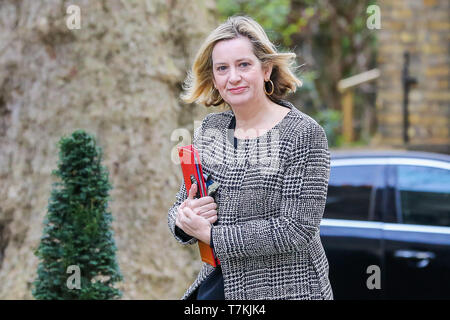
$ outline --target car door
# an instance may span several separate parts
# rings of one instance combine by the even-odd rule
[[[394,222],[384,224],[385,266],[386,285],[383,292],[385,299],[450,299],[450,164],[445,162],[428,160],[393,160],[388,169],[390,175],[389,183],[392,193],[389,199],[389,210],[387,220]]]
[[[326,206],[321,225],[321,238],[329,263],[329,276],[335,299],[376,299],[380,297],[380,290],[372,290],[367,287],[368,271],[369,266],[376,266],[381,267],[382,261],[382,248],[381,244],[383,227],[381,220],[381,215],[383,200],[383,192],[385,181],[385,166],[378,161],[372,161],[368,159],[332,159]]]

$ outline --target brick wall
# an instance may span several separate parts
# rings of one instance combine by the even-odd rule
[[[378,52],[377,61],[381,72],[381,76],[378,81],[378,91],[376,107],[377,113],[378,130],[374,140],[374,145],[387,145],[397,147],[405,147],[403,143],[403,102],[402,71],[404,60],[403,55],[405,51],[409,51],[410,55],[409,74],[417,79],[417,85],[411,88],[409,95],[409,144],[405,148],[420,150],[450,153],[450,92],[449,87],[450,41],[450,0],[379,0],[378,4],[381,10],[381,30],[376,30],[378,38]]]

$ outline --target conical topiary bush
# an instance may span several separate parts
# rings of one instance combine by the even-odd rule
[[[35,253],[40,260],[37,272],[37,277],[33,284],[32,294],[37,299],[116,299],[121,297],[122,293],[113,284],[123,279],[119,269],[115,254],[117,250],[111,228],[112,216],[108,210],[109,190],[113,188],[109,183],[107,169],[101,165],[102,151],[96,144],[95,139],[82,130],[77,130],[71,136],[62,138],[59,142],[59,158],[58,169],[51,172],[63,181],[54,183],[48,206],[48,210],[44,223],[43,235],[38,248]]]

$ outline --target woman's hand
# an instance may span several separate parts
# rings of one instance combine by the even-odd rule
[[[210,240],[211,224],[217,221],[217,205],[212,197],[208,196],[197,199],[193,199],[197,191],[197,184],[192,184],[191,189],[190,187],[188,198],[179,206],[175,224],[187,234],[194,237],[210,246]]]

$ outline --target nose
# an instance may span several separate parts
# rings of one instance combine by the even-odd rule
[[[232,83],[236,83],[240,81],[241,77],[241,76],[236,68],[232,67],[230,69],[230,73],[229,82]]]

